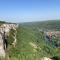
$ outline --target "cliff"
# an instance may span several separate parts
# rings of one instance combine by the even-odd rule
[[[1,24],[0,29],[0,55],[1,57],[5,57],[6,53],[5,51],[6,51],[8,43],[7,44],[8,39],[7,41],[9,34],[9,33],[12,29],[15,30],[13,38],[14,38],[13,43],[12,43],[14,46],[15,48],[15,44],[17,39],[16,40],[16,35],[17,31],[16,33],[17,24],[13,24],[3,23],[5,24]]]

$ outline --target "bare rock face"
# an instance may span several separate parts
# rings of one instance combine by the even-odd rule
[[[0,55],[1,57],[5,57],[5,52],[3,42],[2,35],[0,33]]]
[[[4,57],[4,59],[6,54],[5,51],[1,46],[0,48],[0,57]]]
[[[55,37],[60,36],[60,31],[48,31],[50,32],[45,32],[47,36],[55,38]]]
[[[17,25],[15,24],[2,24],[0,27],[0,57],[5,57],[6,53],[5,51],[6,49],[6,36],[8,36],[11,29],[14,29],[16,32]],[[16,40],[16,33],[14,33],[15,35],[14,37],[13,35],[14,39],[13,44],[16,43],[17,38]]]
[[[40,60],[52,60],[52,59],[45,57]]]

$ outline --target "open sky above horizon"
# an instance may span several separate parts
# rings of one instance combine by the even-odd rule
[[[36,21],[47,20],[60,19],[60,0],[0,0],[0,20],[8,21],[13,22],[27,22]]]

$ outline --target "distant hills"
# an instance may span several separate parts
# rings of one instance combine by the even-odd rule
[[[44,21],[36,22],[32,22],[21,24],[24,25],[31,26],[35,26],[43,29],[47,29],[51,30],[49,29],[54,30],[60,30],[60,20],[47,20],[49,21]]]

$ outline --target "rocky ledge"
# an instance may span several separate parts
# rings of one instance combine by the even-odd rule
[[[16,36],[16,32],[17,34],[16,28],[19,26],[17,24],[13,24],[5,23],[7,24],[2,24],[0,27],[0,57],[5,57],[6,53],[5,50],[6,52],[7,46],[7,36],[9,36],[9,33],[11,29],[14,29],[15,30],[13,38],[14,38],[14,40],[12,44],[13,44],[15,48],[16,39],[17,41]]]

